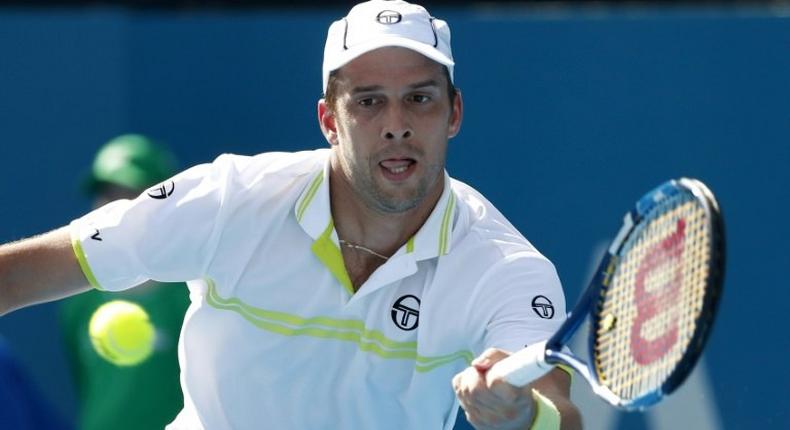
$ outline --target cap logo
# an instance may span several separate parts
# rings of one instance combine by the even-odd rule
[[[384,10],[379,13],[376,18],[377,22],[381,24],[389,25],[398,23],[402,20],[402,16],[399,12],[388,10]]]

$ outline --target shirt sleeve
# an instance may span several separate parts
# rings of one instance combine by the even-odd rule
[[[223,203],[230,170],[221,156],[214,163],[195,166],[143,192],[135,200],[118,200],[101,207],[70,223],[72,243],[77,259],[86,277],[94,287],[101,290],[116,291],[127,289],[151,279],[166,282],[182,281],[200,278],[204,275],[218,240]]]
[[[483,341],[479,353],[488,348],[498,348],[510,351],[517,351],[528,345],[545,340],[555,333],[566,318],[565,298],[558,275],[552,263],[538,254],[527,252],[509,256],[491,268],[481,281],[485,283],[484,294],[480,295],[481,308],[488,310]]]

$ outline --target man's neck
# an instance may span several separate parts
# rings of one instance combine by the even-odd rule
[[[442,194],[443,188],[443,176],[438,185],[414,208],[398,213],[387,213],[373,209],[358,197],[348,181],[338,169],[330,169],[330,193],[331,209],[335,227],[339,238],[357,245],[361,245],[384,255],[389,256],[393,254],[411,238],[422,226],[428,218]]]

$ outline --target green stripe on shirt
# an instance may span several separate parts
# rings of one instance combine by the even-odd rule
[[[459,351],[451,354],[429,357],[417,355],[417,342],[400,342],[387,338],[381,331],[368,329],[361,320],[338,319],[321,316],[307,318],[287,313],[260,309],[244,303],[239,298],[224,298],[219,295],[213,281],[207,279],[208,285],[207,301],[212,307],[235,312],[257,327],[267,331],[285,336],[304,336],[355,343],[361,351],[369,352],[386,359],[401,359],[416,360],[415,371],[424,373],[463,358],[467,365],[473,360],[473,354],[469,351]]]

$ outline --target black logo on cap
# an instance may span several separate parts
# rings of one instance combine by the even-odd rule
[[[91,234],[91,239],[98,241],[102,241],[103,240],[101,237],[99,229],[95,228],[94,227],[95,232],[92,236]]]
[[[416,296],[410,295],[406,295],[399,298],[394,304],[391,311],[392,320],[396,326],[403,330],[408,331],[417,328],[419,321],[419,313],[420,301]]]
[[[157,199],[165,199],[173,194],[175,186],[172,180],[156,186],[148,190],[147,195],[152,198]]]
[[[388,25],[393,24],[399,23],[402,19],[402,15],[398,12],[389,10],[384,10],[377,15],[376,19],[379,23]]]
[[[532,299],[532,307],[535,313],[541,318],[545,319],[549,319],[553,318],[555,312],[554,307],[552,303],[546,296],[539,295]]]

